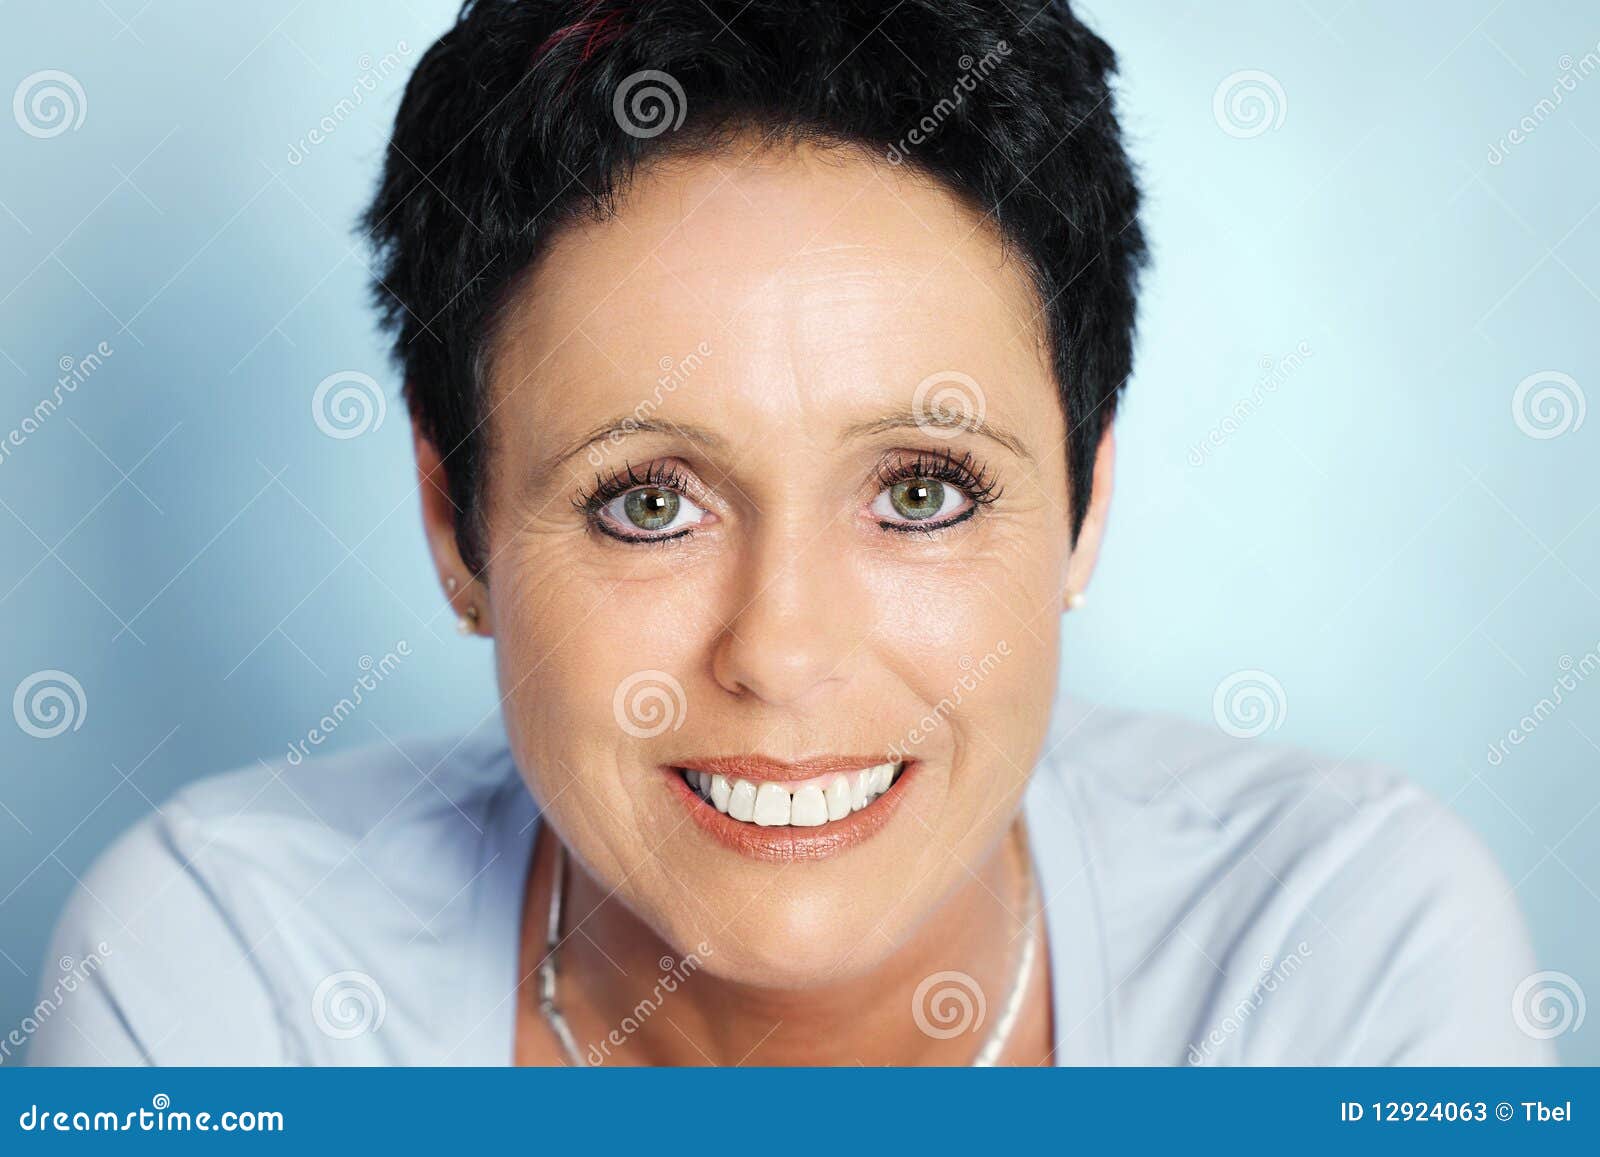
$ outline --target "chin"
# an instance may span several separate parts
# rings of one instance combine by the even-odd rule
[[[858,896],[842,914],[839,900],[830,894],[788,894],[756,912],[748,910],[733,917],[725,932],[705,938],[709,953],[703,954],[702,967],[725,980],[746,986],[779,990],[809,989],[845,982],[870,969],[891,951],[896,903],[887,894],[879,904],[863,904]]]

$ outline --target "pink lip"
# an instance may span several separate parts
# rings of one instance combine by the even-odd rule
[[[856,771],[895,761],[885,754],[867,755],[825,755],[798,761],[786,761],[760,755],[752,754],[692,758],[671,763],[671,767],[678,770],[693,770],[748,780],[780,783],[801,781],[832,773]]]
[[[828,758],[791,763],[768,761],[758,757],[732,757],[728,760],[696,760],[665,767],[667,787],[683,802],[696,826],[728,848],[750,858],[769,862],[820,861],[848,850],[880,831],[893,817],[918,766],[915,761],[903,761],[903,769],[891,788],[866,808],[819,827],[777,827],[765,828],[729,818],[697,794],[684,779],[681,769],[705,771],[742,778],[784,782],[807,779],[833,771],[850,771],[874,765],[873,756],[857,762],[857,757]],[[891,762],[879,756],[875,763]]]

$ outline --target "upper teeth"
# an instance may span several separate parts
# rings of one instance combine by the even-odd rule
[[[901,764],[890,762],[848,773],[835,773],[796,783],[753,781],[694,770],[683,771],[686,780],[704,799],[733,819],[762,826],[819,826],[860,810],[889,789],[901,770]]]

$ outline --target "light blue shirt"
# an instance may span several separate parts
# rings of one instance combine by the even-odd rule
[[[1451,812],[1403,779],[1374,767],[1339,765],[1166,718],[1073,705],[1058,710],[1024,805],[1044,899],[1058,1064],[1551,1064],[1554,1054],[1512,1004],[1518,986],[1536,970],[1510,887],[1480,843]],[[55,934],[28,1059],[34,1064],[372,1064],[507,1065],[513,1056],[522,892],[539,815],[495,722],[464,738],[372,747],[204,779],[186,788],[120,838],[83,879]]]

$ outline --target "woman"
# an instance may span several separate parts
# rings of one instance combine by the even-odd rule
[[[1106,523],[1114,464],[1113,411],[1131,366],[1136,279],[1145,251],[1109,87],[1113,53],[1060,3],[1010,0],[710,3],[697,0],[481,0],[426,54],[407,90],[367,225],[379,251],[377,290],[405,374],[425,526],[442,586],[466,633],[492,638],[503,702],[474,736],[246,771],[191,787],[107,853],[64,919],[53,954],[101,960],[89,984],[35,1040],[34,1060],[180,1063],[883,1064],[1539,1062],[1546,1046],[1515,1028],[1510,995],[1533,968],[1505,882],[1461,824],[1404,782],[1166,721],[1055,707],[1060,615],[1082,603]]]

